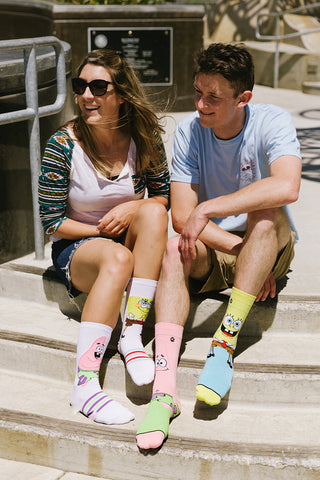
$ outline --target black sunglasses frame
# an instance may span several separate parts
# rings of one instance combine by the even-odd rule
[[[90,82],[87,82],[83,79],[79,77],[75,77],[77,78],[72,78],[72,82],[73,92],[78,95],[83,95],[88,86],[90,90],[93,96],[102,96],[107,92],[108,88],[109,85],[113,85],[113,83],[102,79],[97,79]],[[99,82],[100,86],[96,84]]]

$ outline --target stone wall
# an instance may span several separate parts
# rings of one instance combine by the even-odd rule
[[[169,98],[171,111],[183,111],[193,109],[194,105],[193,100],[192,72],[193,68],[193,54],[203,46],[204,16],[204,6],[165,5],[147,6],[85,6],[67,5],[54,5],[53,14],[54,29],[53,34],[72,45],[74,70],[88,51],[88,28],[96,28],[115,29],[125,27],[129,29],[140,28],[150,29],[159,28],[172,28],[172,85],[153,86],[148,88],[151,93],[161,97],[164,102]]]

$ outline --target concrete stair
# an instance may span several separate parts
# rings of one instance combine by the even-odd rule
[[[302,91],[307,94],[316,95],[320,95],[320,81],[304,81],[302,85]]]
[[[178,393],[182,404],[182,414],[171,424],[169,438],[156,455],[142,455],[135,445],[135,432],[145,414],[151,393],[151,386],[136,387],[128,376],[116,348],[119,325],[115,331],[102,366],[101,382],[110,394],[133,411],[136,417],[130,424],[119,426],[106,426],[93,423],[79,414],[74,414],[68,403],[71,387],[74,377],[76,343],[82,297],[77,307],[69,301],[62,286],[49,267],[50,261],[33,262],[27,257],[0,266],[0,365],[1,398],[0,403],[0,445],[2,458],[115,480],[160,479],[242,479],[318,479],[320,474],[320,349],[319,298],[315,296],[287,295],[285,288],[274,301],[254,306],[244,327],[238,343],[232,389],[219,407],[209,407],[195,399],[195,387],[215,328],[219,323],[228,298],[228,291],[211,297],[194,299],[184,336],[177,378]],[[144,340],[149,354],[153,355],[153,314],[145,327]]]
[[[298,90],[308,94],[316,95],[320,95],[320,57],[319,53],[320,37],[320,31],[314,33],[285,39],[279,43],[279,69],[278,88],[284,88]],[[256,82],[261,85],[273,86],[274,80],[274,59],[276,46],[274,41],[245,41],[246,44],[254,59]],[[320,27],[320,23],[317,18],[308,15],[288,14],[283,15],[281,26],[281,34],[284,35],[313,30]]]
[[[318,77],[318,69],[320,62],[320,57],[307,50],[306,48],[281,42],[279,45],[279,68],[278,87],[283,89],[302,90],[303,83],[309,81],[315,81]],[[254,59],[256,84],[274,87],[274,62],[276,47],[275,41],[246,41],[245,44],[252,55]],[[311,69],[317,73],[316,77],[308,73]]]
[[[305,77],[302,83],[302,92],[313,95],[320,95],[320,58],[319,54],[320,36],[320,31],[314,33],[292,38],[285,40],[286,43],[307,49],[309,53],[306,58],[306,62]],[[320,28],[320,23],[318,19],[309,15],[287,14],[283,16],[284,26],[284,34],[288,34],[305,31],[308,31]]]
[[[50,265],[48,245],[44,261],[36,261],[33,254],[0,265],[0,480],[87,480],[91,478],[109,480],[232,480],[318,480],[320,476],[320,342],[319,207],[318,156],[314,147],[319,124],[318,118],[306,115],[316,111],[317,97],[287,90],[256,86],[254,90],[255,103],[269,101],[288,109],[301,133],[310,128],[310,134],[302,146],[304,161],[314,167],[313,175],[303,175],[299,202],[291,206],[300,236],[290,274],[278,287],[278,299],[254,306],[241,333],[236,353],[234,379],[231,390],[220,406],[211,408],[195,400],[195,386],[208,350],[212,333],[220,321],[228,299],[229,291],[207,298],[193,298],[183,341],[177,379],[178,394],[182,403],[182,414],[171,423],[169,438],[156,455],[144,455],[138,451],[135,441],[136,429],[145,414],[151,393],[151,386],[136,387],[129,378],[116,348],[120,324],[114,333],[102,366],[101,382],[110,394],[133,411],[136,418],[129,425],[107,426],[95,424],[79,414],[74,414],[68,402],[74,376],[76,343],[81,309],[86,296],[81,296],[75,304],[70,302],[64,288],[58,281]],[[144,333],[148,354],[153,355],[153,315],[150,315]],[[171,131],[180,114],[167,127]],[[165,148],[170,152],[170,135]]]
[[[298,32],[302,32],[314,30],[320,28],[320,23],[318,19],[310,15],[304,15],[288,13],[283,16],[283,22],[284,34],[290,34]],[[287,39],[286,42],[292,44],[302,47],[314,52],[318,52],[319,48],[320,38],[320,31],[312,33]]]

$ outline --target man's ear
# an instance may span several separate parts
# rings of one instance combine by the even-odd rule
[[[239,95],[238,100],[238,107],[241,108],[242,108],[247,105],[250,101],[252,97],[252,91],[248,90],[246,90]]]

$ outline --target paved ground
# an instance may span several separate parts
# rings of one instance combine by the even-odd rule
[[[285,289],[285,295],[296,297],[312,296],[316,299],[320,299],[320,269],[319,240],[320,212],[319,205],[320,183],[320,96],[307,95],[300,92],[256,86],[254,90],[253,102],[273,103],[283,107],[290,111],[297,129],[303,158],[303,173],[300,199],[292,208],[300,235],[300,240],[296,249],[296,256],[293,263],[293,273]],[[25,480],[29,479],[54,480],[58,479],[69,480],[87,480],[94,478],[44,467],[5,460],[0,460],[0,479],[6,479]],[[184,116],[186,112],[173,114],[168,120],[167,128],[166,149],[170,157],[172,135],[177,121]],[[17,262],[33,265],[50,265],[50,260],[48,256],[43,262],[35,261],[33,254],[21,259]]]

